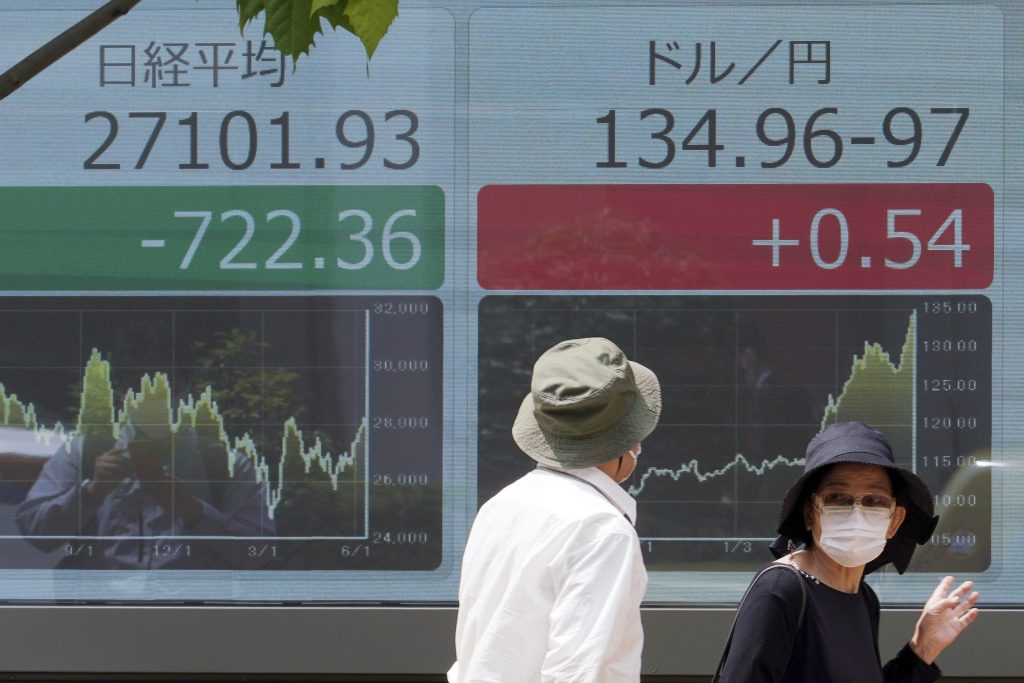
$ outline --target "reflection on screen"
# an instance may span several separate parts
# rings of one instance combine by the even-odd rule
[[[440,431],[437,396],[440,374],[439,310],[434,300],[422,298],[277,301],[273,299],[170,300],[58,299],[9,301],[0,313],[5,328],[27,331],[6,337],[0,362],[0,471],[3,485],[1,554],[4,566],[97,569],[418,569],[435,567],[439,560]],[[28,333],[45,318],[48,335]]]
[[[529,350],[547,348],[566,336],[609,336],[621,344],[628,357],[653,369],[663,385],[664,409],[659,426],[645,444],[644,456],[626,487],[639,503],[637,528],[649,570],[751,570],[767,561],[766,545],[774,539],[779,505],[789,485],[803,472],[805,446],[814,435],[835,421],[860,420],[881,429],[891,443],[899,463],[922,477],[933,491],[940,525],[930,543],[915,555],[915,570],[935,572],[981,571],[989,567],[991,542],[991,468],[985,467],[991,445],[990,306],[984,297],[949,297],[938,300],[907,297],[525,297],[486,297],[480,311],[482,329],[480,415],[482,446],[479,485],[481,503],[531,464],[517,449],[505,425],[524,394],[521,379],[533,365]]]

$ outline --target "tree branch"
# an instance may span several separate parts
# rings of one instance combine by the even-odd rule
[[[111,0],[10,68],[0,76],[0,100],[5,98],[59,59],[73,50],[118,18],[128,13],[141,0]]]

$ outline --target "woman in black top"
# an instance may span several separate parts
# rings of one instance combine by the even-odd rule
[[[781,566],[759,574],[741,603],[721,677],[722,683],[801,682],[861,683],[932,682],[941,674],[933,659],[976,618],[978,594],[967,580],[953,590],[953,577],[944,577],[926,603],[912,638],[894,658],[882,667],[878,650],[879,599],[863,579],[864,575],[891,561],[900,573],[906,569],[915,545],[927,542],[938,520],[933,516],[932,497],[925,484],[911,472],[897,466],[889,444],[880,433],[858,422],[832,424],[808,444],[804,474],[787,491],[779,518],[779,537],[771,547]]]

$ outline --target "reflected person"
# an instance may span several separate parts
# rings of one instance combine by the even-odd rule
[[[811,682],[856,683],[928,683],[941,677],[934,660],[976,617],[978,596],[969,580],[954,588],[953,576],[942,579],[926,603],[910,640],[891,661],[882,666],[878,649],[880,602],[863,577],[890,562],[903,574],[916,545],[928,542],[938,518],[934,516],[931,494],[922,479],[896,464],[890,445],[881,433],[859,422],[841,422],[829,426],[811,440],[807,448],[805,470],[784,496],[778,523],[779,538],[770,547],[777,560],[755,578],[740,605],[720,676],[723,683]]]
[[[821,423],[821,415],[815,415],[810,398],[798,380],[781,371],[772,351],[756,332],[748,332],[749,337],[740,344],[737,356],[737,375],[742,384],[737,397],[738,422],[743,427],[739,432],[739,450],[749,461],[772,460],[781,455],[787,458],[797,458],[806,445],[803,436],[789,426],[801,427]]]
[[[130,430],[115,443],[94,435],[80,436],[59,446],[14,514],[19,530],[35,546],[47,552],[70,540],[88,541],[98,536],[94,552],[68,555],[58,567],[62,568],[160,569],[181,568],[227,568],[248,566],[244,544],[227,539],[172,538],[214,536],[248,537],[274,535],[274,523],[266,511],[266,482],[257,482],[253,465],[242,454],[229,450],[217,439],[202,439],[193,428],[179,428],[171,439],[156,442],[130,441]],[[228,473],[228,457],[232,458],[233,473]]]

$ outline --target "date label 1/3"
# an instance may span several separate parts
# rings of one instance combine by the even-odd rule
[[[0,251],[0,262],[7,290],[153,291],[158,290],[350,290],[437,289],[444,281],[445,198],[442,190],[435,186],[244,186],[236,187],[49,187],[0,188],[0,203],[6,208],[0,229],[5,248]]]

